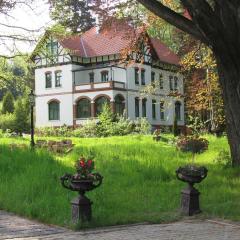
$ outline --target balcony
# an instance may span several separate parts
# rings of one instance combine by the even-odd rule
[[[112,89],[123,90],[125,89],[125,83],[123,82],[114,81],[110,81],[108,82],[104,82],[86,83],[79,83],[74,85],[74,91],[87,91],[99,89],[100,90],[108,90]]]

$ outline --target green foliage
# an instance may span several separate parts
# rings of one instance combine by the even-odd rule
[[[2,104],[2,114],[11,113],[15,112],[14,111],[14,98],[11,92],[9,90],[4,96]]]
[[[147,119],[145,118],[139,118],[134,122],[135,124],[135,132],[142,134],[150,134],[151,130],[151,126]]]
[[[22,133],[27,132],[28,132],[30,128],[29,119],[29,111],[27,103],[27,101],[23,99],[21,99],[20,98],[16,101],[14,115],[15,115],[15,119],[14,130],[21,135]]]
[[[94,20],[90,12],[90,9],[86,0],[81,0],[77,1],[73,0],[64,0],[66,1],[58,0],[50,0],[51,7],[50,8],[50,15],[52,19],[66,28],[68,28],[74,33],[84,32],[90,29],[94,24]]]
[[[5,132],[6,131],[9,129],[9,130],[13,132],[15,128],[15,117],[13,113],[6,113],[8,114],[4,114],[0,115],[0,129]]]
[[[232,166],[232,162],[231,158],[230,153],[229,151],[222,149],[224,150],[220,150],[217,157],[214,160],[214,162],[218,164],[223,166],[225,168],[230,167]]]
[[[192,131],[192,134],[197,136],[199,135],[207,132],[206,126],[206,122],[203,122],[198,116],[194,116],[188,115],[187,123],[187,127]]]
[[[33,83],[33,72],[31,69],[31,65],[29,64],[27,56],[22,56],[9,60],[1,58],[0,59],[0,100],[7,91],[11,91],[15,98],[18,96],[22,96],[22,93],[28,91],[29,87],[31,87]]]

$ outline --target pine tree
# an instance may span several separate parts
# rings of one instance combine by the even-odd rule
[[[2,108],[2,114],[11,113],[15,112],[14,111],[14,98],[11,92],[9,90],[5,95],[3,99]]]
[[[15,106],[15,112],[14,110],[15,118],[15,125],[14,130],[21,135],[22,135],[23,132],[27,132],[28,131],[30,127],[29,126],[29,113],[28,108],[26,104],[26,101],[22,100],[23,99],[18,99]]]
[[[90,9],[88,5],[87,0],[64,0],[66,1],[58,0],[50,0],[51,7],[50,9],[51,13],[50,14],[52,19],[63,26],[70,29],[73,33],[77,33],[84,32],[88,30],[92,27],[93,27],[95,21],[91,14]]]

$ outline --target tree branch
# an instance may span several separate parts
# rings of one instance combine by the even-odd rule
[[[163,4],[156,0],[137,0],[138,2],[142,4],[149,10],[161,18],[183,31],[193,36],[193,37],[206,43],[206,40],[204,36],[197,28],[194,23],[186,18],[167,7],[163,5]]]

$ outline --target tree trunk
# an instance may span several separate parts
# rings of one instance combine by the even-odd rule
[[[228,140],[230,147],[231,154],[232,160],[232,164],[235,168],[235,166],[240,166],[240,65],[237,60],[233,61],[226,51],[226,54],[215,53],[217,59],[218,71],[219,71],[220,85],[223,93],[225,113],[226,115],[226,121]],[[224,49],[227,51],[227,48]]]

